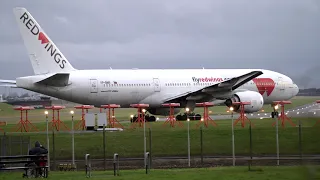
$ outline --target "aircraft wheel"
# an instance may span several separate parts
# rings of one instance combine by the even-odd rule
[[[137,119],[137,117],[135,115],[132,119],[132,123],[136,121]]]
[[[181,115],[180,114],[176,116],[176,120],[179,121],[181,121]]]
[[[279,112],[271,112],[271,116],[272,118],[276,118],[279,117]]]
[[[155,116],[150,116],[148,120],[150,122],[155,122],[156,120]]]
[[[201,115],[200,114],[196,114],[195,116],[195,120],[201,120]]]
[[[189,119],[192,120],[196,120],[196,114],[192,112],[192,113],[189,114]]]
[[[145,122],[149,122],[150,120],[150,116],[146,115],[145,118],[144,116]]]
[[[187,119],[187,115],[185,114],[181,116],[181,120],[184,121],[188,120]]]

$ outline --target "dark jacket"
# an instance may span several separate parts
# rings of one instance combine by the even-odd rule
[[[29,150],[29,155],[38,155],[47,154],[48,152],[48,150],[44,147],[37,141],[35,144],[35,148],[34,146],[33,148]],[[41,166],[42,166],[44,162],[41,160],[47,159],[43,157],[34,157],[30,158],[30,159],[35,162],[36,165]]]
[[[29,150],[29,155],[36,155],[47,154],[48,152],[48,150],[44,147],[37,141],[35,144],[35,148],[34,146],[33,148]]]

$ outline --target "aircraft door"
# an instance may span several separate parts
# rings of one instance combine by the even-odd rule
[[[281,90],[285,90],[285,83],[286,82],[282,81],[280,83],[280,88]]]
[[[286,90],[285,89],[285,84],[281,76],[280,78],[279,76],[278,81],[278,86],[280,91]]]
[[[161,90],[160,80],[157,78],[153,78],[154,90],[154,92],[160,92]]]
[[[90,93],[97,93],[98,91],[98,84],[97,79],[90,79]]]

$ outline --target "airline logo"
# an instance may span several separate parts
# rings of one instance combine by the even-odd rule
[[[225,80],[227,79],[221,78],[217,78],[211,77],[207,78],[209,77],[201,78],[192,77],[193,82],[199,83],[204,82],[221,82]]]
[[[266,96],[270,96],[273,91],[275,87],[275,82],[270,78],[254,78],[253,81],[255,83],[258,90],[261,95],[263,95],[265,93],[268,95]]]
[[[58,64],[61,69],[63,69],[65,68],[66,60],[63,59],[61,54],[60,53],[52,43],[50,43],[50,42],[43,32],[40,32],[39,28],[35,23],[29,16],[27,12],[24,12],[20,19],[22,22],[26,27],[26,28],[30,30],[30,33],[37,37],[37,39],[42,43],[40,44],[45,44],[44,49],[46,49],[49,54],[50,52],[50,56],[53,57],[54,61]]]

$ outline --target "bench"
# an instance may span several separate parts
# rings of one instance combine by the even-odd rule
[[[1,127],[2,126],[6,126],[7,124],[7,122],[1,121],[0,120],[0,131],[4,132],[4,131]]]
[[[48,165],[40,166],[35,165],[38,163],[42,163],[47,164],[47,156],[46,154],[44,155],[31,155],[11,156],[0,156],[0,172],[3,171],[22,170],[26,171],[24,175],[23,173],[23,177],[31,177],[29,176],[39,177],[40,175],[38,174],[39,170],[42,170],[42,175],[40,176],[47,178],[48,176]],[[20,166],[7,167],[9,166],[7,165],[11,166],[15,164],[19,164]],[[33,158],[37,158],[39,160],[33,160]],[[20,165],[23,164],[23,166]]]

